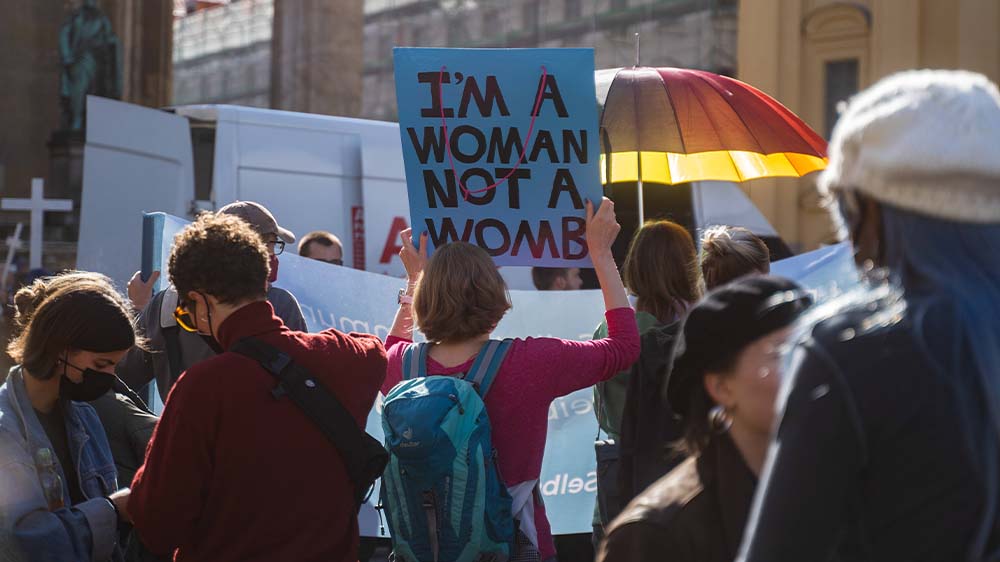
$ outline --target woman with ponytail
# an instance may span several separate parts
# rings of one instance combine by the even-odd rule
[[[114,367],[136,342],[134,319],[127,303],[112,287],[108,278],[97,274],[73,273],[72,282],[60,282],[59,278],[38,280],[15,295],[19,333],[7,350],[17,363],[0,389],[0,553],[21,553],[31,560],[119,560],[118,527],[128,490],[117,492],[117,474],[107,438],[96,413],[88,403],[106,394],[115,382]]]

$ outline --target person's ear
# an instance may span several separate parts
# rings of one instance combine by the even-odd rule
[[[716,373],[706,373],[703,380],[704,387],[708,395],[713,402],[722,406],[728,410],[735,405],[735,401],[733,393],[728,382],[727,377]]]
[[[559,276],[555,278],[553,284],[552,289],[557,290],[566,290],[567,284],[567,279],[563,276]]]

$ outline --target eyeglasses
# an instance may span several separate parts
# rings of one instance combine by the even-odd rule
[[[194,324],[193,314],[187,310],[189,307],[194,308],[194,302],[189,303],[179,302],[173,313],[175,319],[178,325],[184,330],[188,332],[196,332],[197,330]]]
[[[286,243],[282,240],[276,239],[269,241],[265,242],[268,249],[272,251],[274,255],[279,255],[283,253]]]

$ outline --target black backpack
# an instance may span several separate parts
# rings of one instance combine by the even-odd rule
[[[680,321],[665,325],[659,325],[648,330],[641,338],[641,352],[639,360],[630,368],[630,373],[620,433],[618,474],[619,510],[623,509],[632,499],[661,477],[678,465],[684,458],[671,447],[682,435],[681,426],[666,400],[666,386],[672,363],[674,344],[681,325]]]

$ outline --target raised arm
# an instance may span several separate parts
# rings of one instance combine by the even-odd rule
[[[605,197],[595,214],[592,202],[588,200],[586,204],[587,221],[586,232],[586,239],[590,256],[601,288],[605,303],[605,309],[609,311],[620,308],[628,308],[629,304],[626,292],[612,254],[611,247],[621,228],[616,219],[613,202]]]
[[[414,290],[427,262],[427,232],[420,235],[419,248],[414,247],[412,240],[412,229],[408,228],[400,232],[402,247],[399,254],[407,274],[407,284],[393,323],[388,335],[394,337],[406,340],[412,340],[413,325],[412,316],[412,308],[409,301],[413,297]]]

